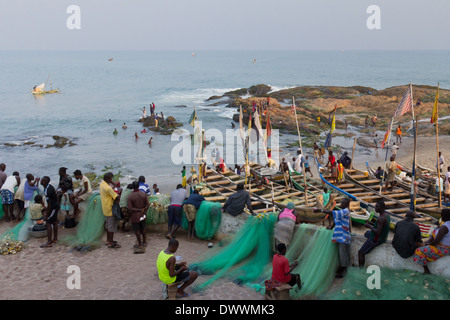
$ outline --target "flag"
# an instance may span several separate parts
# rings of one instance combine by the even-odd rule
[[[431,123],[437,123],[438,119],[438,109],[439,91],[439,83],[438,86],[437,93],[436,95],[433,110],[431,119]]]
[[[190,117],[189,122],[192,127],[194,127],[195,120],[197,119],[196,111],[194,107],[194,110]]]
[[[333,116],[332,120],[330,133],[332,133],[335,129],[335,114],[333,114]]]
[[[394,114],[394,117],[401,116],[406,113],[412,110],[413,105],[411,104],[413,103],[411,93],[411,87],[409,87],[405,93],[403,97]]]
[[[323,147],[326,149],[330,148],[331,146],[332,140],[332,136],[331,131],[327,136]]]
[[[381,148],[383,149],[388,140],[390,132],[390,129],[388,129],[388,130],[385,134],[383,140],[381,144]]]
[[[256,143],[262,136],[263,138],[263,130],[261,125],[260,118],[258,112],[258,110],[255,111],[252,121],[252,129],[252,143]]]

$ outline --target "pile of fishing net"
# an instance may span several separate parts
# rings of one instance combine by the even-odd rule
[[[194,225],[196,237],[203,240],[208,240],[212,239],[218,230],[221,224],[222,206],[220,203],[213,202],[207,201],[203,201],[197,211],[195,220]],[[182,220],[182,228],[188,230],[188,221],[185,213],[183,209]]]
[[[149,201],[150,205],[147,213],[147,217],[146,224],[160,224],[168,222],[168,208],[170,204],[170,195],[162,194],[158,195],[154,195],[149,197]]]
[[[28,207],[25,211],[25,213],[24,217],[22,221],[12,228],[3,233],[0,237],[0,239],[6,239],[14,241],[23,242],[28,240],[30,236],[29,233],[29,229],[32,225],[32,222],[30,212]],[[40,190],[33,192],[32,200],[37,195],[41,193]]]
[[[323,297],[332,300],[446,300],[450,299],[450,280],[437,275],[424,274],[409,270],[395,270],[387,268],[379,268],[379,281],[376,280],[374,271],[367,272],[367,268],[361,268],[353,267],[348,270],[341,288],[340,288]]]
[[[277,214],[265,214],[258,217],[250,216],[242,228],[232,237],[226,239],[223,245],[215,248],[213,252],[209,251],[200,262],[194,263],[191,267],[203,275],[213,275],[210,279],[194,288],[199,291],[206,288],[220,278],[225,277],[239,284],[243,284],[263,294],[265,293],[264,281],[271,278],[272,272],[272,259],[274,254],[273,235],[274,227],[277,221]],[[331,242],[333,231],[323,227],[319,227],[309,224],[301,224],[298,228],[286,253],[286,257],[292,264],[295,260],[299,262],[292,272],[300,274],[303,286],[299,291],[296,285],[290,292],[291,298],[300,298],[304,296],[319,296],[324,294],[328,291],[332,284],[338,264],[337,244]]]
[[[277,216],[276,214],[267,214],[259,217],[249,216],[246,222],[234,237],[229,237],[223,240],[219,246],[208,251],[199,262],[193,264],[189,267],[204,275],[210,275],[214,274],[210,279],[203,283],[194,287],[194,290],[201,290],[206,288],[220,278],[227,276],[242,283],[256,281],[262,273],[264,268],[270,261],[272,256],[273,238],[273,231]]]
[[[88,205],[77,226],[77,233],[73,235],[70,235],[62,239],[61,242],[69,246],[82,249],[83,248],[88,248],[95,247],[100,245],[100,239],[104,231],[104,227],[105,217],[102,210],[101,197],[99,193],[94,193],[87,199]]]
[[[285,257],[289,260],[290,264],[297,260],[298,264],[291,272],[300,275],[302,284],[301,291],[296,285],[290,292],[290,297],[296,299],[306,296],[313,296],[318,297],[326,293],[331,286],[335,276],[335,272],[338,265],[338,256],[337,245],[332,242],[333,230],[328,230],[324,227],[318,227],[312,224],[305,223],[300,225],[295,232],[292,240],[286,252]],[[265,293],[264,281],[271,278],[272,272],[272,264],[270,263],[267,267],[266,271],[258,283],[248,285],[261,293]]]

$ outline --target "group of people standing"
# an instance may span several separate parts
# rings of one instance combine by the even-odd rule
[[[40,177],[35,178],[33,174],[29,173],[25,176],[25,179],[21,179],[19,172],[15,171],[9,176],[5,173],[6,165],[2,163],[0,166],[0,193],[4,209],[6,222],[23,220],[25,214],[25,210],[29,208],[31,219],[34,223],[38,221],[44,221],[47,229],[47,242],[40,247],[49,247],[58,242],[58,214],[60,210],[65,211],[67,216],[75,219],[80,212],[79,207],[80,202],[85,201],[92,193],[90,182],[88,178],[82,174],[81,170],[75,170],[74,175],[75,179],[81,181],[81,185],[78,190],[74,190],[72,178],[67,172],[67,168],[63,167],[59,168],[59,181],[56,189],[50,182],[51,180],[49,176]],[[40,184],[43,188],[43,193],[39,188]],[[69,213],[73,207],[73,214]],[[17,211],[15,215],[15,207],[17,207]]]

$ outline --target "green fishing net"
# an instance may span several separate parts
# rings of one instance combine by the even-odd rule
[[[100,245],[100,239],[104,231],[104,226],[105,218],[102,209],[100,193],[93,193],[88,199],[88,204],[84,213],[77,226],[77,233],[63,238],[61,242],[67,245],[75,247],[94,247]]]
[[[300,275],[302,284],[301,291],[296,285],[290,292],[290,297],[296,299],[305,296],[319,296],[325,293],[331,286],[335,275],[335,271],[338,265],[338,256],[336,244],[332,242],[333,231],[322,227],[318,227],[311,224],[300,224],[294,235],[285,255],[291,265],[294,261],[298,261],[298,265],[291,272]],[[259,283],[247,284],[250,287],[263,294],[265,291],[264,281],[271,278],[272,272],[271,262],[267,267],[265,272],[261,277]]]
[[[16,241],[26,241],[30,238],[29,233],[28,227],[29,229],[32,225],[31,216],[29,211],[29,207],[25,210],[25,214],[23,220],[18,224],[12,228],[7,230],[0,238],[2,239],[5,238]],[[36,195],[41,194],[41,190],[36,190],[38,191],[34,191],[32,198],[33,200]]]
[[[222,211],[221,212],[222,205],[219,203],[207,201],[203,201],[200,206],[197,212],[194,225],[196,237],[203,240],[208,240],[212,239],[220,227]],[[183,209],[182,218],[182,228],[188,230],[188,221],[185,213]]]
[[[160,224],[168,222],[168,208],[170,204],[170,195],[163,194],[159,195],[150,196],[149,199],[150,206],[147,212],[147,219],[146,221],[147,225],[152,224]]]
[[[446,300],[450,299],[450,280],[437,275],[424,274],[409,270],[395,270],[387,268],[379,268],[379,278],[378,284],[374,277],[375,273],[372,271],[368,272],[366,268],[361,268],[353,267],[348,269],[346,276],[341,288],[334,290],[323,298],[334,300]]]
[[[197,262],[190,266],[192,269],[197,271],[201,274],[211,275],[215,273],[215,275],[205,282],[197,286],[194,290],[200,290],[205,288],[218,279],[226,275],[241,282],[246,282],[253,281],[259,277],[267,263],[269,263],[272,255],[273,239],[273,231],[277,216],[276,214],[266,214],[257,216],[250,216],[235,236],[227,238],[222,243],[229,243],[222,247],[220,245],[210,251]]]
[[[0,195],[0,220],[4,215],[5,214],[2,202],[2,198]]]
[[[236,283],[245,285],[263,294],[265,290],[264,281],[271,278],[272,273],[273,243],[273,232],[277,219],[277,214],[268,214],[257,217],[250,217],[241,229],[232,237],[226,239],[227,244],[223,247],[219,246],[211,251],[202,259],[190,266],[195,270],[204,275],[213,275],[210,279],[195,287],[195,290],[201,290],[207,287],[220,278],[226,276]],[[332,240],[333,231],[323,227],[319,227],[309,224],[300,224],[286,253],[286,257],[292,264],[296,259],[299,263],[292,272],[300,274],[303,286],[300,291],[296,286],[290,292],[291,298],[300,298],[304,296],[319,296],[326,293],[332,285],[338,263],[337,245]]]

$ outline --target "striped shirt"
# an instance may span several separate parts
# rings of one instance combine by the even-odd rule
[[[350,244],[351,237],[349,232],[350,216],[350,212],[348,208],[340,210],[332,210],[333,217],[335,224],[332,242],[337,242],[346,244]]]
[[[140,190],[147,194],[147,195],[151,195],[151,193],[148,185],[142,182],[139,182],[139,190]]]

